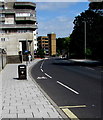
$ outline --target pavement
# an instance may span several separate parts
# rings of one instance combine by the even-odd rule
[[[30,75],[30,68],[40,60],[37,59],[28,64],[27,69],[27,80],[19,80],[18,77],[18,65],[20,64],[7,64],[4,69],[0,72],[0,101],[0,108],[3,108],[1,109],[0,110],[0,118],[36,118],[40,118],[44,120],[46,119],[44,118],[53,118],[53,119],[54,120],[54,118],[62,119],[64,119],[61,113],[62,112],[59,112],[58,108],[54,103],[53,105],[41,90],[38,86],[34,79],[34,81],[33,81]],[[27,63],[22,63],[25,64]]]

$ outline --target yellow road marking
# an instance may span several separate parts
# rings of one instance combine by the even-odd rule
[[[69,110],[69,108],[83,108],[87,106],[85,105],[78,105],[76,106],[60,106],[59,108],[63,110],[66,115],[71,119],[75,119],[76,117],[76,120],[80,120],[79,119],[74,113]]]
[[[77,116],[74,114],[68,109],[62,109],[65,113],[70,119],[75,119],[76,117],[76,120],[79,120]]]
[[[79,105],[77,106],[64,106],[58,107],[62,109],[71,108],[79,108],[86,107],[86,105]]]

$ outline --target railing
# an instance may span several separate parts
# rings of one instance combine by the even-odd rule
[[[6,52],[4,50],[0,48],[0,71],[5,67],[6,63]]]
[[[37,25],[33,24],[2,24],[4,25],[0,25],[0,29],[17,29],[21,28],[24,29],[22,28],[27,29],[37,29]]]
[[[29,8],[25,9],[0,9],[0,13],[5,14],[11,13],[14,14],[19,12],[20,13],[27,13],[27,12],[31,13],[36,14],[36,11],[35,10],[27,9]]]
[[[15,17],[15,20],[18,21],[22,20],[23,21],[30,21],[28,20],[32,21],[36,21],[36,17],[30,17],[32,16],[28,17]]]

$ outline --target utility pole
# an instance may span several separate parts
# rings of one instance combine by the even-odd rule
[[[85,60],[86,58],[86,21],[84,21],[84,48]]]

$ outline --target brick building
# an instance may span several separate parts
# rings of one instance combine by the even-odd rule
[[[39,49],[43,49],[44,50],[46,55],[51,56],[56,55],[56,34],[54,33],[49,33],[51,34],[47,34],[47,36],[40,36],[37,38],[38,42],[38,47]]]

